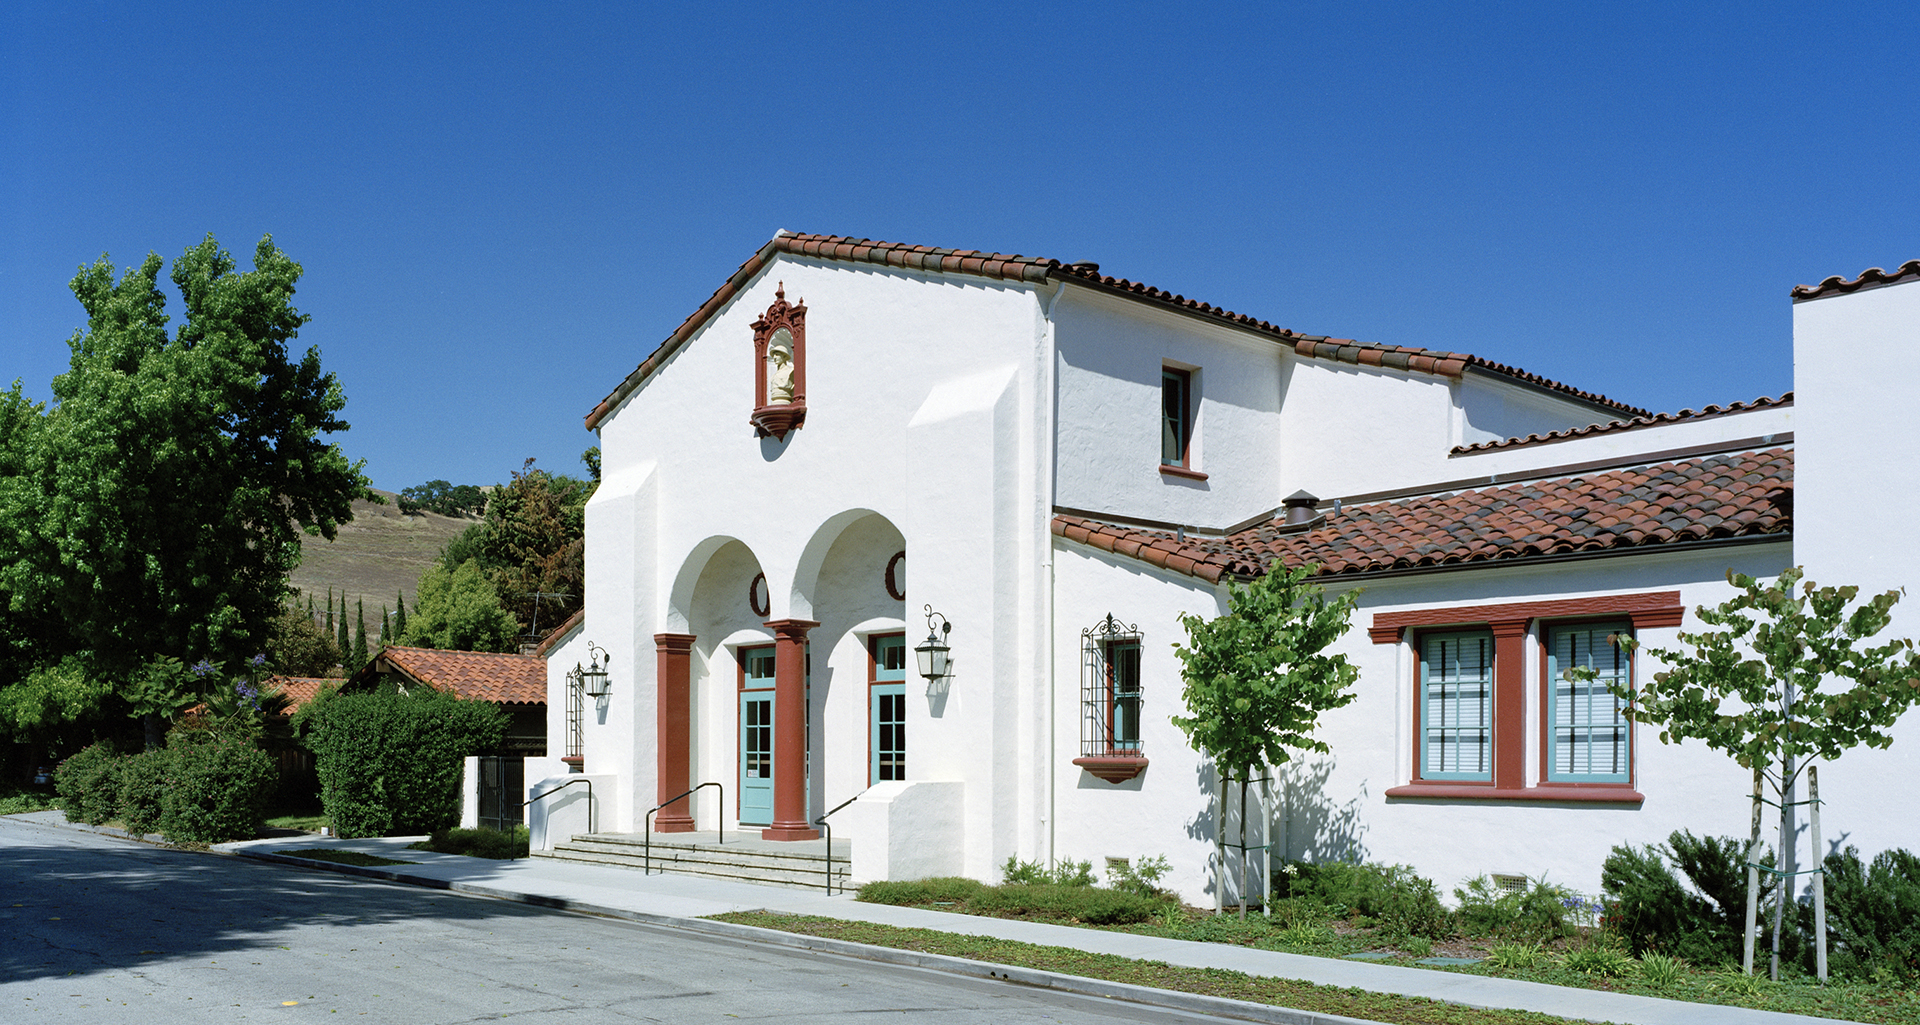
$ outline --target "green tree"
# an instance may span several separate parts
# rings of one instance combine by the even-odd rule
[[[351,674],[355,667],[350,665],[352,648],[350,631],[348,623],[346,596],[343,592],[340,598],[339,614],[336,623],[336,642],[342,654],[343,663]]]
[[[442,649],[503,652],[517,650],[516,624],[511,613],[503,609],[492,584],[478,565],[469,561],[450,572],[442,565],[431,566],[422,576],[416,593],[416,606],[399,644]]]
[[[292,359],[287,346],[309,318],[290,305],[302,269],[264,237],[255,250],[253,271],[238,272],[231,256],[210,237],[175,260],[170,277],[180,293],[185,316],[171,337],[157,278],[163,262],[156,254],[116,279],[108,256],[80,271],[71,286],[87,315],[87,327],[72,337],[70,370],[53,380],[54,406],[30,426],[5,426],[10,474],[0,498],[0,586],[9,610],[59,620],[65,635],[37,647],[38,660],[48,665],[67,653],[81,654],[102,678],[133,684],[153,682],[147,667],[160,655],[235,664],[264,645],[282,608],[288,573],[298,561],[301,528],[330,538],[351,515],[351,500],[371,496],[361,470],[323,437],[348,427],[336,415],[346,402],[333,375],[323,372],[316,348]],[[25,415],[24,406],[9,398],[0,422]]]
[[[1210,755],[1224,776],[1237,769],[1241,782],[1242,862],[1241,915],[1246,907],[1245,807],[1247,786],[1256,767],[1284,765],[1296,751],[1327,752],[1327,745],[1313,736],[1320,712],[1341,707],[1355,699],[1351,687],[1359,672],[1343,655],[1326,652],[1348,629],[1354,606],[1354,592],[1329,600],[1322,589],[1308,582],[1318,567],[1310,564],[1290,571],[1278,566],[1246,586],[1231,582],[1228,613],[1211,619],[1185,613],[1179,618],[1188,635],[1188,644],[1174,646],[1183,666],[1183,700],[1191,715],[1171,717],[1196,748]]]
[[[498,568],[493,577],[503,605],[514,615],[523,633],[530,637],[565,620],[584,603],[584,507],[595,486],[576,478],[549,474],[534,467],[534,460],[528,459],[509,484],[494,490],[487,508],[479,555]]]
[[[407,626],[407,615],[404,603],[404,591],[398,593],[397,597],[391,636],[397,637],[404,634]],[[387,628],[383,626],[382,633],[382,643],[389,643]]]
[[[1629,682],[1615,685],[1633,720],[1658,726],[1663,744],[1698,739],[1766,779],[1779,795],[1781,841],[1778,862],[1784,879],[1795,876],[1795,783],[1814,760],[1833,761],[1853,746],[1889,747],[1893,723],[1920,698],[1920,655],[1908,639],[1869,644],[1891,621],[1891,610],[1903,593],[1891,590],[1856,605],[1858,587],[1818,587],[1793,566],[1769,583],[1729,571],[1728,581],[1741,592],[1715,608],[1699,607],[1695,614],[1709,629],[1678,634],[1684,649],[1645,648],[1669,668],[1635,687]],[[1775,902],[1771,975],[1777,980],[1784,900]],[[1846,689],[1828,686],[1831,681],[1851,681]]]
[[[487,494],[480,488],[470,484],[452,485],[444,480],[436,480],[404,489],[400,494],[400,508],[403,513],[411,515],[424,511],[430,511],[451,517],[460,517],[479,514],[485,507]]]
[[[356,599],[357,620],[353,640],[350,673],[357,672],[367,664],[369,654],[364,614],[364,599]]]
[[[71,655],[59,663],[32,670],[19,682],[0,689],[0,733],[31,745],[44,746],[58,752],[76,750],[89,742],[84,723],[103,714],[113,689],[89,672],[81,659]]]
[[[333,637],[321,630],[314,620],[309,599],[309,610],[305,612],[292,605],[287,607],[280,618],[267,652],[273,664],[289,676],[322,677],[342,662],[341,654]]]

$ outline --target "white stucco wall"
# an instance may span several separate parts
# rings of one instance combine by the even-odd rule
[[[1280,368],[1284,350],[1273,341],[1115,297],[1068,287],[1053,306],[1058,365],[1057,506],[1188,525],[1226,526],[1279,507]],[[1189,453],[1190,467],[1207,475],[1205,480],[1162,474],[1162,369],[1169,365],[1191,374],[1192,438]]]
[[[955,623],[956,676],[946,697],[910,701],[910,759],[932,776],[964,782],[967,833],[992,849],[1009,846],[1033,800],[1020,798],[1012,747],[1022,743],[1022,681],[1035,675],[1036,576],[1045,560],[1050,487],[1051,364],[1042,358],[1051,329],[1029,287],[780,257],[600,426],[606,477],[588,510],[588,606],[592,635],[634,674],[633,688],[616,691],[607,731],[634,754],[613,770],[632,780],[620,827],[635,829],[657,795],[653,760],[655,632],[695,633],[693,783],[718,777],[735,800],[737,676],[733,655],[740,645],[772,641],[764,620],[812,618],[815,704],[813,815],[866,786],[865,638],[875,632],[925,630],[919,608],[928,603]],[[771,304],[782,281],[787,299],[807,305],[806,424],[783,441],[756,438],[746,419],[753,402],[752,322]],[[908,551],[910,591],[904,603],[886,597],[882,576],[888,557]],[[766,576],[772,610],[762,617],[747,609],[747,582],[756,571]],[[703,794],[701,826],[734,810]],[[982,872],[992,859],[983,852],[968,867]]]
[[[1375,614],[1419,609],[1678,590],[1687,609],[1727,598],[1726,570],[1771,575],[1788,563],[1789,544],[1770,542],[1688,554],[1638,555],[1537,567],[1459,570],[1369,581],[1351,630],[1338,647],[1361,669],[1354,703],[1323,715],[1319,735],[1333,750],[1289,764],[1276,785],[1272,834],[1277,854],[1311,860],[1350,858],[1413,865],[1448,891],[1476,875],[1496,873],[1541,877],[1588,892],[1598,892],[1600,865],[1614,844],[1662,842],[1675,828],[1730,836],[1746,831],[1748,775],[1730,760],[1698,744],[1667,746],[1644,728],[1635,737],[1635,786],[1647,798],[1640,806],[1492,800],[1386,799],[1385,790],[1408,783],[1414,771],[1414,661],[1410,644],[1372,644],[1367,631]],[[1051,854],[1068,861],[1166,855],[1174,866],[1167,882],[1192,903],[1210,905],[1215,789],[1212,773],[1168,717],[1183,713],[1179,663],[1170,646],[1185,640],[1178,613],[1219,614],[1223,598],[1202,582],[1062,541],[1055,550],[1056,617],[1053,694],[1055,750],[1050,760],[1057,813]],[[1070,764],[1078,744],[1080,631],[1110,612],[1143,635],[1143,748],[1152,764],[1135,780],[1111,785]],[[1538,623],[1527,643],[1527,738],[1540,735]],[[1641,631],[1646,645],[1673,645],[1676,628]],[[1539,744],[1528,742],[1528,781],[1541,776]],[[1658,672],[1658,664],[1644,658],[1638,672]],[[1230,879],[1225,900],[1237,899],[1237,884]],[[1257,821],[1248,842],[1262,842]]]
[[[1515,478],[1538,471],[1597,461],[1624,462],[1648,455],[1698,448],[1741,444],[1765,446],[1794,443],[1796,403],[1747,409],[1723,415],[1602,432],[1586,436],[1537,442],[1449,456],[1443,480],[1484,477]]]
[[[1920,548],[1908,541],[1914,496],[1920,493],[1920,433],[1909,412],[1920,381],[1912,356],[1920,347],[1920,282],[1907,282],[1793,304],[1795,394],[1797,404],[1795,508],[1795,560],[1818,585],[1858,585],[1866,595],[1904,587],[1908,592],[1880,640],[1899,637],[1920,640]],[[1894,743],[1886,750],[1858,748],[1820,769],[1826,842],[1857,845],[1865,858],[1896,846],[1920,852],[1920,833],[1904,810],[1910,804],[1903,791],[1888,789],[1920,779],[1920,713],[1909,712],[1893,731]]]

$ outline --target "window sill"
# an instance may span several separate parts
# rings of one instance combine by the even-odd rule
[[[1537,801],[1573,803],[1638,804],[1645,802],[1644,795],[1625,785],[1613,784],[1590,784],[1586,785],[1548,784],[1519,789],[1494,787],[1489,784],[1417,782],[1388,789],[1383,796],[1392,799],[1469,800],[1504,801]]]
[[[1073,764],[1084,769],[1096,777],[1110,783],[1120,783],[1138,776],[1148,766],[1148,758],[1140,755],[1123,755],[1119,756],[1084,756],[1073,759]]]
[[[1187,467],[1167,464],[1160,464],[1159,471],[1162,475],[1200,481],[1208,480],[1208,474]]]

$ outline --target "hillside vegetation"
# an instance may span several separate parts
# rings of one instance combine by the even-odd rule
[[[300,590],[300,604],[313,595],[317,609],[324,605],[330,587],[336,599],[344,592],[350,612],[356,599],[365,600],[369,644],[378,642],[380,632],[379,613],[383,605],[391,612],[397,594],[404,593],[410,609],[415,603],[415,587],[423,571],[433,563],[441,548],[477,520],[449,517],[430,512],[402,515],[395,493],[375,490],[388,502],[384,506],[361,500],[352,503],[353,519],[341,525],[333,542],[307,535],[302,538],[302,562],[291,576],[292,585]]]

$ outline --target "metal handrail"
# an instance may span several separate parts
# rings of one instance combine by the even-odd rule
[[[864,789],[814,820],[814,824],[824,828],[826,843],[826,889],[829,895],[833,894],[831,826],[827,821],[829,817],[859,799],[867,791]]]
[[[576,783],[585,783],[588,790],[588,817],[589,833],[595,832],[594,825],[594,814],[595,802],[593,798],[591,779],[583,777],[576,779],[572,779],[540,794],[536,795],[521,803],[520,808],[525,809],[536,801],[548,796]]]
[[[724,816],[724,786],[716,781],[708,781],[697,785],[689,790],[650,809],[644,816],[645,828],[643,874],[650,875],[651,853],[651,824],[653,815],[664,808],[692,795],[704,788],[711,786],[719,789],[722,814]],[[717,843],[724,845],[724,817],[718,822],[719,837]]]

